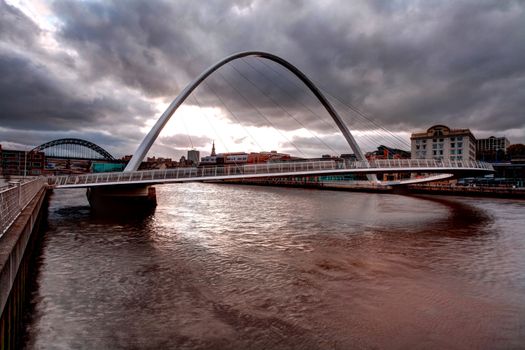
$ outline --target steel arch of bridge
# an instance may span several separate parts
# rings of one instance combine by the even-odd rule
[[[270,60],[279,64],[287,69],[303,82],[317,98],[333,119],[353,151],[359,161],[366,161],[366,159],[350,131],[336,111],[327,99],[308,77],[292,64],[285,60],[275,55],[266,52],[256,51],[247,51],[234,54],[225,58],[211,66],[190,83],[185,88],[172,102],[140,144],[130,161],[124,170],[125,172],[136,171],[149,150],[160,133],[173,114],[192,92],[210,75],[219,68],[233,60],[249,56],[261,57]]]
[[[72,138],[65,138],[63,139],[59,139],[48,142],[34,148],[32,151],[43,151],[46,149],[58,146],[67,145],[77,145],[90,150],[100,155],[103,159],[108,160],[115,160],[115,158],[107,151],[101,147],[91,142],[82,139]],[[91,158],[87,157],[86,159],[94,159],[96,158]]]

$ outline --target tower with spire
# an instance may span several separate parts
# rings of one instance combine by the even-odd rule
[[[211,155],[212,156],[216,156],[215,145],[213,140],[212,146]]]

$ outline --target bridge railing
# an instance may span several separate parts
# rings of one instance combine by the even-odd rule
[[[343,162],[329,159],[325,161],[280,162],[272,163],[238,165],[232,164],[224,166],[203,167],[173,168],[161,170],[149,170],[129,172],[97,173],[53,177],[49,177],[49,184],[55,186],[96,184],[105,183],[113,183],[151,181],[160,181],[168,179],[208,178],[241,175],[287,174],[334,170],[377,169],[382,171],[386,170],[413,169],[416,173],[420,168],[422,172],[432,169],[446,168],[455,169],[475,169],[492,170],[491,164],[475,161],[454,161],[446,160],[442,161],[429,159],[399,159]]]
[[[18,181],[9,182],[9,185],[0,189],[0,237],[4,234],[24,209],[46,183],[45,178],[37,178],[26,182]]]
[[[429,159],[388,159],[386,160],[371,160],[369,163],[371,168],[446,168],[457,169],[468,168],[473,169],[494,170],[491,164],[479,161],[469,160],[455,160],[445,159],[441,160]]]

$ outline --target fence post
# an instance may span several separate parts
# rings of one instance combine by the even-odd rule
[[[18,187],[18,190],[16,191],[18,199],[17,202],[20,209],[22,206],[22,193],[21,182],[19,181],[11,181],[8,183],[10,187]]]

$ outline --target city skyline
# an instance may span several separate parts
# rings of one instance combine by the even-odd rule
[[[233,52],[255,48],[275,53],[291,61],[328,92],[358,107],[380,124],[408,142],[410,133],[438,124],[445,124],[453,128],[470,128],[477,137],[506,136],[514,143],[523,143],[525,132],[523,110],[525,71],[525,45],[519,36],[525,25],[523,4],[519,2],[443,2],[432,4],[408,1],[403,3],[355,2],[350,5],[338,2],[291,4],[252,1],[211,4],[128,3],[9,1],[0,3],[3,27],[0,36],[0,88],[5,96],[0,114],[0,144],[24,147],[63,137],[80,137],[100,144],[118,156],[131,153],[166,106],[187,83],[213,62]],[[259,97],[256,105],[272,116],[279,133],[268,126],[226,83],[243,81],[233,71],[249,72],[249,63],[242,61],[230,67],[213,79],[183,106],[158,139],[151,153],[161,156],[179,156],[191,147],[207,152],[213,139],[225,151],[256,151],[276,149],[285,152],[293,152],[292,142],[309,155],[320,148],[316,137],[322,138],[339,153],[349,153],[344,138],[294,103],[284,106],[307,127],[307,131],[275,106]],[[320,108],[299,89],[286,91],[318,112]],[[258,61],[254,68],[267,71],[265,76],[252,75],[257,83],[265,87],[265,77],[275,73]],[[375,130],[355,130],[352,118],[346,115],[349,126],[360,142],[360,134]],[[227,110],[213,93],[217,89],[241,123]],[[155,21],[160,13],[170,13],[173,21]],[[271,19],[271,26],[257,18]],[[344,106],[336,106],[345,117]],[[281,13],[295,13],[291,17]]]

